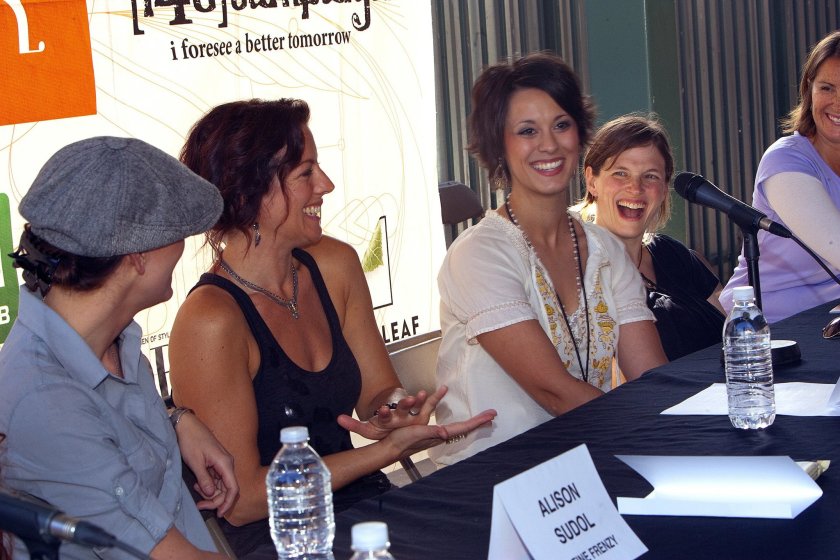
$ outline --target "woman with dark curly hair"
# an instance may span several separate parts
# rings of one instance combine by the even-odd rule
[[[313,447],[324,459],[332,475],[335,510],[340,510],[363,498],[378,495],[391,486],[380,469],[414,453],[466,433],[492,419],[494,412],[485,412],[463,422],[434,426],[426,425],[445,389],[409,396],[399,384],[375,322],[370,295],[357,254],[351,246],[322,234],[321,205],[335,186],[319,165],[317,147],[308,125],[309,109],[304,101],[283,99],[275,101],[250,100],[224,104],[210,111],[193,127],[182,152],[182,161],[217,187],[226,203],[221,218],[207,235],[216,259],[179,310],[170,338],[171,379],[176,403],[193,408],[235,457],[235,468],[241,488],[240,498],[222,525],[235,552],[241,556],[262,545],[270,545],[265,479],[270,464],[279,447],[279,432],[284,426],[307,425]],[[358,449],[352,446],[348,428],[376,442]],[[349,417],[354,410],[363,423]]]
[[[569,212],[569,185],[591,133],[594,111],[588,99],[582,95],[576,75],[559,57],[540,53],[487,68],[474,83],[469,123],[470,149],[498,186],[509,192],[504,204],[456,239],[446,255],[439,278],[443,338],[438,363],[438,381],[451,389],[437,411],[439,422],[490,406],[498,408],[499,416],[493,425],[483,426],[457,443],[429,450],[438,463],[453,463],[589,401],[615,386],[612,363],[616,356],[627,379],[635,379],[645,371],[666,361],[648,308],[641,280],[619,241],[605,231]]]

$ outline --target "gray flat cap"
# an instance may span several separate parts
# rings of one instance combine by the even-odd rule
[[[210,229],[217,221],[223,209],[223,201],[216,187],[192,172],[172,156],[140,140],[114,137],[95,137],[70,144],[54,154],[42,168],[30,189],[20,203],[19,212],[31,225],[33,233],[60,249],[80,256],[95,257],[109,257],[146,251],[164,246]]]

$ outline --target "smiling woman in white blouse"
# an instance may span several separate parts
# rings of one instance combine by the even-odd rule
[[[438,364],[438,381],[450,389],[436,411],[440,422],[492,406],[499,412],[495,422],[469,433],[463,440],[429,451],[438,464],[453,463],[589,401],[621,382],[612,376],[612,361],[616,356],[627,379],[635,379],[645,371],[666,362],[637,271],[620,242],[599,227],[583,222],[568,210],[569,185],[591,133],[593,114],[590,102],[581,93],[577,77],[560,57],[539,53],[487,68],[472,87],[473,112],[469,118],[470,150],[490,173],[497,186],[510,192],[502,206],[457,238],[448,252],[439,275],[443,337]]]

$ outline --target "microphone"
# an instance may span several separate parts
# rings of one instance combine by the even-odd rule
[[[735,223],[741,227],[753,230],[762,229],[772,234],[786,238],[791,238],[792,234],[786,227],[769,219],[765,214],[725,193],[702,176],[688,172],[681,172],[675,177],[674,186],[677,193],[690,202],[700,204],[715,209],[724,213]]]
[[[68,516],[59,510],[47,505],[28,498],[14,496],[4,491],[0,491],[0,528],[13,534],[25,541],[43,542],[47,544],[57,544],[59,540],[71,542],[88,547],[105,547],[110,548],[118,545],[117,539],[113,535],[91,523]]]

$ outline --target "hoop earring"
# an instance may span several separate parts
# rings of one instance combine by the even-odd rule
[[[259,229],[259,224],[255,222],[255,223],[252,224],[252,228],[255,233],[254,242],[254,246],[256,247],[260,244],[261,240],[261,235]]]
[[[503,164],[502,158],[499,158],[497,166],[491,174],[490,177],[491,182],[496,190],[502,190],[507,191],[509,188],[509,182]]]

